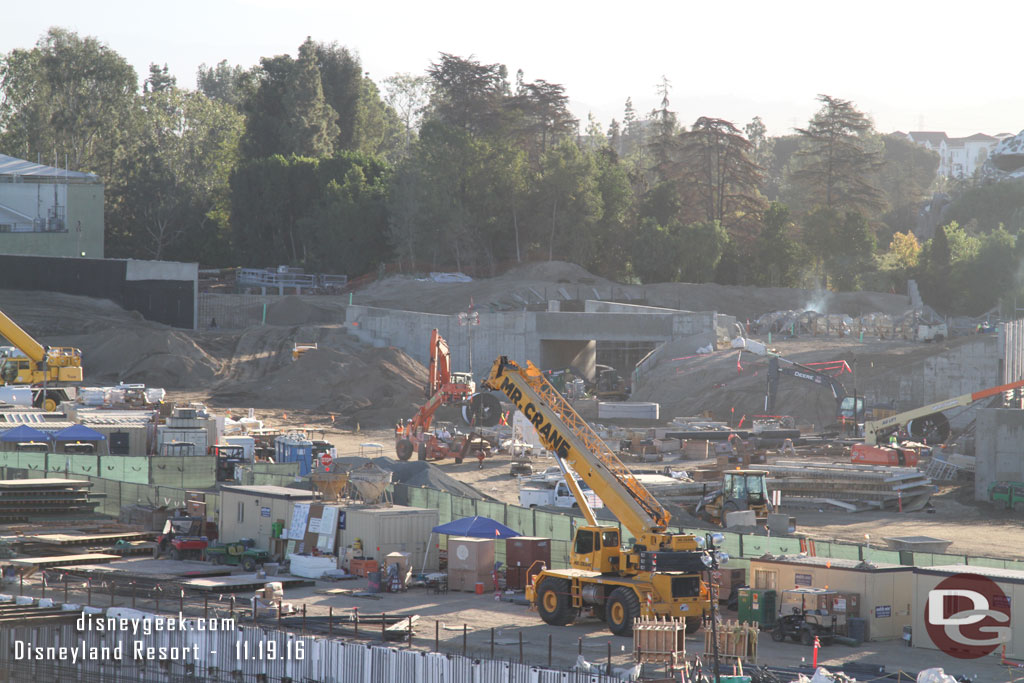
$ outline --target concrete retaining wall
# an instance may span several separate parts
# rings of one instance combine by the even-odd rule
[[[966,343],[960,344],[943,353],[930,356],[911,364],[897,373],[891,373],[887,376],[873,379],[872,388],[867,394],[868,402],[881,405],[890,404],[897,410],[906,410],[997,385],[1002,382],[1002,370],[998,352],[998,338],[994,335],[982,335]],[[970,408],[950,411],[946,414],[954,428],[961,428],[974,419],[978,410],[984,406],[980,404]]]
[[[989,484],[999,481],[1024,481],[1024,460],[1021,456],[1021,445],[1024,441],[1024,411],[1019,410],[990,408],[978,411],[976,430],[976,445],[975,500],[987,500]]]
[[[460,371],[472,370],[476,379],[480,380],[498,356],[504,355],[520,362],[528,360],[544,364],[548,358],[555,367],[564,367],[563,357],[571,352],[551,342],[580,342],[571,353],[574,357],[587,348],[587,342],[628,341],[660,343],[694,335],[706,335],[708,342],[715,340],[717,329],[726,327],[736,319],[713,312],[690,312],[615,304],[624,309],[643,309],[643,312],[520,312],[479,313],[479,326],[459,326],[456,316],[412,312],[355,305],[346,308],[346,326],[349,332],[373,345],[398,347],[425,365],[429,359],[430,331],[436,327],[450,344],[453,366]],[[472,332],[472,364],[469,357],[469,337]],[[628,373],[632,368],[619,368]]]

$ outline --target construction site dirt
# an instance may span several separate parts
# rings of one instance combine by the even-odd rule
[[[906,296],[867,292],[836,294],[802,290],[674,284],[625,286],[602,280],[571,264],[552,262],[527,266],[488,280],[454,283],[404,276],[383,279],[349,296],[285,296],[260,305],[258,323],[234,329],[202,322],[200,330],[181,330],[150,322],[107,301],[51,293],[0,291],[0,308],[43,342],[81,348],[87,386],[131,381],[167,389],[167,400],[181,404],[199,402],[237,418],[252,410],[266,425],[284,430],[306,428],[321,434],[337,448],[337,460],[343,467],[347,456],[366,456],[368,442],[384,446],[372,455],[396,461],[394,425],[412,416],[423,402],[428,373],[424,364],[399,347],[364,344],[345,324],[347,303],[447,315],[462,313],[471,302],[506,311],[518,305],[513,293],[531,291],[538,300],[556,292],[563,300],[587,298],[601,288],[612,298],[644,305],[734,315],[740,324],[728,336],[746,333],[746,323],[772,311],[808,309],[854,317],[875,313],[902,317],[910,307]],[[491,630],[497,622],[493,645],[496,658],[518,659],[521,634],[530,662],[546,662],[549,637],[554,639],[552,663],[572,665],[579,651],[590,661],[610,657],[619,665],[629,660],[629,641],[610,636],[604,624],[590,619],[568,627],[548,626],[525,607],[481,595],[451,593],[440,597],[421,588],[372,600],[323,591],[334,586],[359,591],[367,583],[363,580],[290,589],[287,600],[306,604],[309,618],[366,604],[366,611],[420,615],[412,647],[487,655],[492,647]],[[886,537],[928,536],[951,541],[946,555],[1024,560],[1024,517],[976,499],[972,481],[940,482],[928,505],[915,511],[880,509],[852,513],[825,505],[782,510],[796,517],[798,534],[810,539],[882,546]],[[643,380],[632,387],[631,401],[659,403],[662,428],[674,417],[704,415],[739,429],[765,411],[768,358],[722,344],[702,354],[689,341],[669,342]],[[914,366],[951,364],[961,351],[985,341],[974,335],[926,343],[848,330],[825,336],[791,330],[756,336],[782,357],[804,364],[843,360],[852,373],[838,375],[848,393],[870,397],[876,408],[908,401],[892,391]],[[510,475],[511,456],[494,451],[481,461],[404,463],[413,483],[517,505],[520,483]],[[794,417],[795,427],[808,434],[837,427],[837,399],[825,389],[783,379],[776,395],[776,414]],[[889,670],[926,668],[935,654],[890,642],[826,649],[824,663],[855,659],[887,662]],[[801,646],[773,643],[763,637],[760,661],[792,664]],[[717,459],[685,460],[674,454],[664,461],[635,467],[650,473],[669,465],[684,470],[714,465]],[[700,534],[718,528],[675,506],[672,523]],[[460,423],[459,410],[449,406],[437,412],[437,420]],[[535,472],[555,465],[553,459],[536,455],[531,463]],[[832,465],[836,456],[804,457],[806,464]],[[294,358],[293,349],[298,342],[316,346]],[[703,648],[703,634],[686,641],[697,652]],[[766,465],[788,457],[769,449]],[[213,294],[227,306],[239,294]],[[962,393],[951,378],[948,395]],[[944,391],[938,380],[929,390]]]

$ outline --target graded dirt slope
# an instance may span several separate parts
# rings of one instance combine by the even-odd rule
[[[734,425],[743,416],[764,415],[768,362],[766,358],[736,349],[726,349],[699,356],[694,349],[677,345],[667,349],[653,371],[634,390],[630,400],[659,402],[660,416],[666,420],[681,416],[694,416],[710,410],[716,419],[727,420],[734,416]],[[856,369],[856,381],[851,373],[844,373],[837,378],[851,396],[855,387],[861,395],[870,390],[874,382],[909,369],[915,362],[943,352],[952,346],[973,341],[970,337],[933,345],[899,341],[880,341],[861,343],[848,339],[807,337],[809,338],[777,342],[773,346],[782,357],[804,364],[821,361],[846,360],[851,369]],[[799,424],[821,427],[834,423],[836,404],[829,388],[782,375],[779,381],[775,414],[794,416]]]
[[[188,332],[145,320],[138,313],[126,311],[111,301],[46,292],[31,292],[4,290],[0,292],[0,308],[20,326],[41,343],[53,346],[71,346],[81,349],[86,384],[116,383],[120,381],[145,383],[154,386],[173,388],[207,384],[214,378],[220,364],[193,341]]]
[[[643,285],[622,285],[594,275],[577,265],[558,261],[528,264],[511,270],[497,277],[462,283],[438,283],[427,277],[394,276],[375,282],[354,294],[353,303],[412,311],[453,314],[467,309],[471,299],[478,310],[488,310],[492,307],[507,309],[522,309],[524,300],[536,305],[544,298],[563,299],[566,294],[571,298],[608,298],[640,304],[694,311],[717,311],[743,320],[778,310],[803,310],[811,308],[823,313],[844,313],[853,317],[876,311],[899,316],[909,308],[909,299],[903,295],[873,292],[836,293],[811,290],[710,284],[670,283]]]
[[[43,344],[77,347],[82,351],[85,385],[115,384],[122,381],[188,392],[189,398],[232,408],[280,408],[334,415],[341,425],[361,421],[366,424],[385,425],[412,415],[421,402],[426,379],[426,368],[399,350],[371,348],[346,334],[342,325],[268,325],[249,328],[240,332],[214,331],[194,333],[147,321],[109,301],[44,292],[0,291],[0,309]],[[293,297],[286,297],[268,308],[268,320],[321,320],[331,313]],[[292,350],[295,342],[314,342],[320,347],[292,362]]]

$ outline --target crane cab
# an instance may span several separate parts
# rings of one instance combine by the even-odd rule
[[[581,569],[605,573],[618,573],[622,563],[621,542],[619,531],[617,527],[585,526],[579,528],[575,535],[571,557],[571,566],[576,569]]]

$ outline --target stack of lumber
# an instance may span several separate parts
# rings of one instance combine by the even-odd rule
[[[782,491],[782,503],[784,507],[804,504],[816,507],[826,505],[853,512],[875,509],[913,511],[924,507],[937,488],[928,477],[914,468],[890,466],[856,465],[847,463],[829,464],[788,460],[758,467],[769,472],[768,491]]]
[[[98,501],[90,500],[88,489],[93,485],[88,481],[61,479],[20,479],[18,480],[0,480],[0,521],[10,521],[25,520],[30,516],[57,515],[68,515],[94,512]]]

